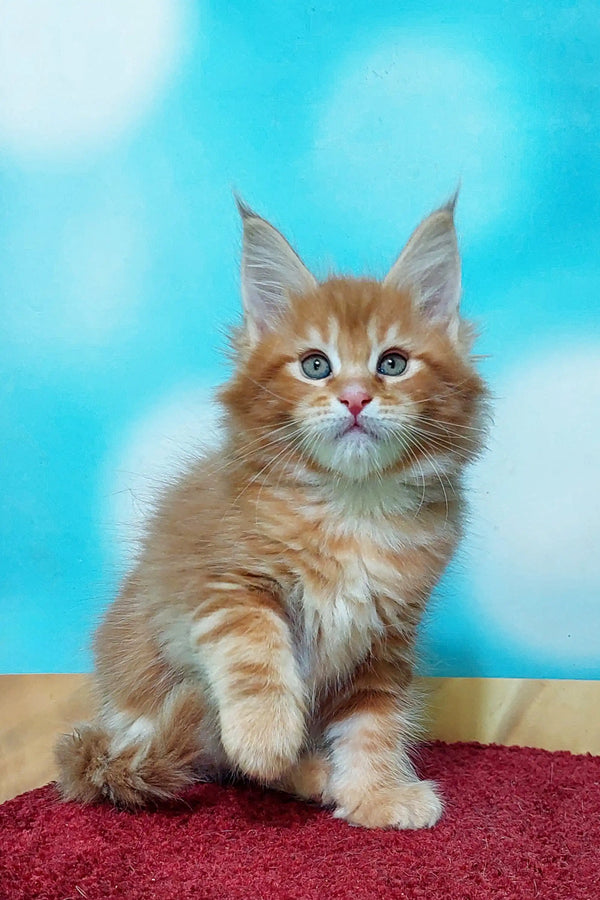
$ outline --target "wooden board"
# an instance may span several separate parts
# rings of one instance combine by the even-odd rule
[[[430,736],[448,741],[471,740],[600,754],[600,682],[499,679],[423,679],[429,695]],[[0,801],[55,779],[55,769],[52,750],[57,734],[71,729],[72,724],[89,718],[93,709],[89,675],[0,675]]]

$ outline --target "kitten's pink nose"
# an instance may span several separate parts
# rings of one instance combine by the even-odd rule
[[[361,386],[347,386],[338,398],[343,405],[347,406],[350,412],[356,419],[365,406],[372,401],[372,397]]]

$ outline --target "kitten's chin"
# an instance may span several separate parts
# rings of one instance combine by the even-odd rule
[[[352,429],[337,438],[320,442],[312,451],[315,459],[324,468],[353,481],[363,480],[390,467],[398,458],[398,454],[366,432]]]

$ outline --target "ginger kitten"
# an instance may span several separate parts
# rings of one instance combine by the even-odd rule
[[[434,825],[443,808],[434,783],[418,779],[409,757],[417,716],[416,693],[412,687],[415,635],[426,601],[454,551],[461,531],[463,469],[480,449],[485,390],[470,357],[472,330],[459,317],[460,267],[451,202],[421,222],[384,281],[334,277],[318,283],[280,233],[241,203],[243,235],[242,284],[244,320],[232,336],[233,377],[219,392],[225,413],[225,439],[218,453],[201,460],[161,497],[138,558],[94,641],[99,717],[59,741],[60,788],[64,798],[90,802],[106,798],[118,805],[136,807],[177,795],[193,781],[235,773],[334,807],[336,816],[365,827],[421,828]]]

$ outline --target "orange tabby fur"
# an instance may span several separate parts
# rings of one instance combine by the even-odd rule
[[[90,802],[105,797],[129,808],[174,795],[198,778],[234,772],[335,807],[335,815],[365,827],[417,828],[434,825],[442,806],[433,784],[419,781],[408,757],[419,707],[412,683],[415,634],[425,603],[460,538],[462,503],[461,472],[480,447],[483,385],[470,359],[470,330],[457,318],[457,260],[451,206],[427,218],[384,283],[334,277],[318,285],[280,234],[242,206],[245,232],[245,321],[232,338],[235,373],[219,395],[226,411],[224,444],[216,454],[200,461],[159,500],[138,560],[96,636],[96,681],[101,708],[97,723],[81,726],[59,742],[60,787],[65,798]],[[367,393],[374,430],[386,419],[388,431],[378,437],[331,434],[332,422],[350,415],[342,399],[350,384]],[[299,361],[316,349],[332,361],[331,375],[318,381],[303,376]],[[395,378],[378,373],[377,357],[395,347],[408,359],[407,373]],[[431,265],[440,265],[441,281],[431,289]],[[319,428],[331,429],[321,440]]]

